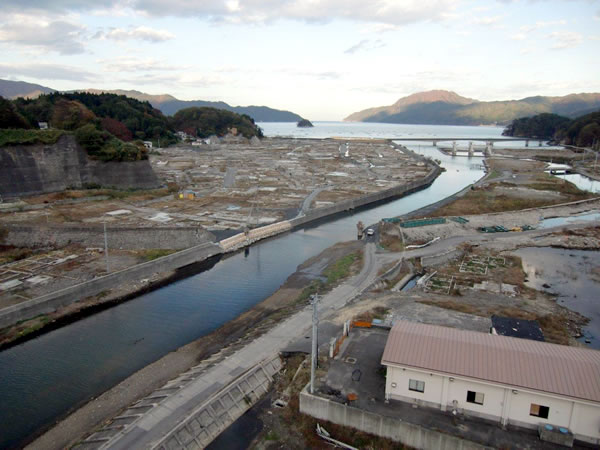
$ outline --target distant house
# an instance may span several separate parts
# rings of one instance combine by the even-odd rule
[[[153,147],[153,143],[150,141],[143,141],[144,146],[148,149],[152,149]]]
[[[45,130],[49,129],[48,123],[46,122],[38,122],[38,126],[40,130]]]
[[[456,414],[463,414],[528,428],[561,427],[570,431],[575,438],[595,444],[600,444],[600,351],[565,346],[536,341],[402,321],[395,324],[390,332],[381,362],[387,369],[385,397],[452,412]]]

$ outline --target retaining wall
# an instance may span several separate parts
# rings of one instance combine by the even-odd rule
[[[87,154],[77,143],[73,135],[63,135],[55,144],[49,145],[38,144],[28,145],[8,146],[0,148],[0,194],[4,197],[15,197],[49,192],[62,191],[70,187],[80,188],[87,183],[99,184],[106,187],[115,187],[120,189],[135,188],[145,189],[159,187],[160,183],[148,160],[128,162],[104,162],[88,158]]]
[[[433,182],[441,172],[440,167],[436,166],[423,179],[406,184],[397,186],[371,194],[357,198],[339,202],[333,205],[309,211],[305,215],[293,219],[289,221],[293,227],[297,227],[333,214],[351,210],[368,204],[384,200],[393,197],[397,197],[404,196],[422,189],[432,184]]]
[[[85,282],[30,300],[0,310],[0,328],[9,326],[19,321],[55,311],[59,307],[68,305],[91,296],[96,295],[103,291],[112,289],[122,283],[129,283],[133,280],[138,280],[151,277],[154,273],[166,272],[197,262],[207,259],[212,256],[223,253],[222,249],[216,244],[206,243],[144,263],[137,265]]]
[[[362,431],[394,440],[412,448],[434,450],[482,450],[490,448],[485,446],[453,436],[406,422],[401,419],[369,412],[310,394],[306,388],[299,394],[300,412],[322,420],[326,420],[337,424],[354,428]]]
[[[451,249],[451,250],[438,254],[429,256],[425,256],[421,257],[421,263],[422,267],[436,266],[447,262],[461,255],[463,251],[456,249]]]
[[[281,359],[277,356],[266,363],[256,366],[220,392],[210,400],[202,405],[194,411],[153,448],[162,450],[179,449],[193,449],[204,448],[214,440],[217,436],[255,404],[263,395],[267,393],[275,375],[282,368]]]
[[[143,249],[184,249],[214,241],[214,235],[202,228],[192,227],[115,227],[107,226],[107,237],[109,249],[113,248],[130,250]],[[30,225],[10,224],[2,227],[9,231],[3,243],[20,247],[39,247],[54,246],[61,247],[74,243],[89,247],[104,247],[104,230],[102,224],[85,226],[79,225],[58,226],[54,225]]]

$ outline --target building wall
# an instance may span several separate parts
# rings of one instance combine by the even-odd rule
[[[569,428],[577,439],[600,444],[600,404],[579,402],[556,396],[533,392],[470,379],[453,377],[442,374],[405,368],[388,366],[386,381],[386,398],[404,401],[445,410],[451,410],[456,408],[458,412],[501,422],[504,414],[506,418],[505,423],[532,428],[544,423]],[[549,415],[547,419],[530,415],[531,403],[549,407]],[[484,394],[483,405],[467,402],[467,391],[480,392]],[[409,379],[417,380],[425,382],[425,389],[423,393],[413,391],[409,389]]]
[[[504,399],[504,388],[489,385],[480,387],[472,382],[455,378],[453,382],[449,382],[448,396],[446,400],[449,408],[453,407],[453,400],[457,401],[456,407],[468,414],[489,418],[497,418],[502,416],[503,403]],[[484,393],[484,400],[483,405],[467,402],[467,391],[472,391]]]

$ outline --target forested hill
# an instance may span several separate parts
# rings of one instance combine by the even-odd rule
[[[47,122],[52,128],[73,131],[87,124],[91,123],[124,141],[131,141],[135,139],[153,141],[165,144],[176,142],[174,131],[168,119],[158,110],[154,108],[147,102],[142,102],[128,97],[111,94],[93,94],[84,92],[70,93],[54,93],[42,95],[35,99],[27,99],[19,98],[12,101],[18,113],[24,117],[31,128],[37,128],[39,122]]]
[[[552,140],[559,143],[584,147],[589,147],[600,144],[600,110],[592,113],[584,115],[575,119],[571,119],[553,114],[540,114],[535,116],[516,119],[508,126],[504,130],[503,135],[509,136],[526,137],[537,137]]]
[[[215,134],[222,136],[228,133],[234,128],[242,135],[248,137],[257,136],[262,137],[262,132],[251,117],[213,108],[190,108],[180,111],[173,117],[166,116],[146,101],[142,102],[126,96],[113,94],[71,93],[54,93],[31,99],[18,98],[10,101],[0,97],[0,145],[53,144],[64,134],[73,134],[79,143],[87,152],[90,157],[106,161],[134,161],[147,158],[147,149],[142,141],[151,141],[162,146],[177,142],[175,131],[185,131],[194,136],[205,137]],[[39,123],[48,123],[50,131],[39,131]]]
[[[414,94],[400,99],[392,105],[368,109],[352,114],[344,120],[349,121],[421,124],[463,125],[499,124],[505,125],[518,118],[544,113],[551,113],[573,118],[592,110],[600,109],[600,93],[592,93],[572,94],[561,97],[548,97],[538,96],[525,98],[520,100],[498,101],[485,102],[463,97],[453,92],[440,90]]]
[[[173,115],[179,110],[191,107],[209,107],[231,111],[240,114],[245,114],[251,117],[257,122],[297,122],[303,118],[294,112],[271,108],[267,106],[233,106],[221,101],[190,100],[192,101],[180,100],[169,94],[153,95],[134,90],[102,90],[89,88],[82,91],[93,94],[110,94],[123,95],[144,102],[148,102],[166,115]],[[19,97],[28,98],[36,98],[40,95],[56,92],[55,89],[35,84],[20,81],[0,80],[0,96],[9,99],[15,99]],[[69,94],[81,91],[68,91]]]
[[[147,94],[139,91],[131,90],[118,90],[104,91],[92,89],[87,89],[86,92],[97,93],[114,93],[119,95],[123,95],[143,101],[148,101],[156,108],[160,110],[166,115],[173,115],[180,110],[192,107],[208,107],[230,111],[241,115],[245,114],[253,118],[255,122],[297,122],[303,118],[295,113],[288,111],[275,109],[265,106],[232,106],[227,103],[220,101],[191,100],[191,101],[180,100],[168,94],[156,95]]]
[[[213,135],[222,136],[226,134],[233,128],[240,134],[247,138],[255,136],[259,137],[263,136],[262,131],[255,123],[251,117],[247,115],[240,115],[227,110],[205,107],[193,107],[180,110],[173,116],[172,123],[175,128],[195,137],[205,138]]]

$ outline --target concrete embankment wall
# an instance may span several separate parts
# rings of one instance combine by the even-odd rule
[[[240,377],[194,411],[186,418],[159,443],[153,448],[162,450],[175,449],[191,449],[204,448],[209,444],[223,431],[240,417],[258,401],[263,395],[267,393],[273,381],[273,376],[280,371],[282,364],[278,355],[264,363],[256,366]]]
[[[203,228],[191,227],[115,227],[107,226],[107,239],[109,248],[130,250],[141,249],[184,249],[214,241],[214,236]],[[11,224],[2,226],[8,231],[3,243],[20,247],[40,247],[55,246],[60,247],[75,243],[87,247],[104,247],[104,230],[102,224],[94,225],[32,225]]]
[[[482,450],[490,448],[485,446],[453,436],[406,422],[401,419],[382,415],[366,411],[329,400],[309,393],[306,388],[299,394],[300,412],[322,420],[326,420],[337,424],[354,428],[362,431],[394,440],[412,448],[434,450]]]
[[[424,188],[430,185],[437,177],[441,173],[441,169],[436,165],[423,179],[402,185],[399,185],[385,190],[357,198],[339,202],[331,206],[316,209],[308,212],[303,216],[290,220],[291,225],[294,227],[300,226],[327,216],[361,207],[376,202],[390,198],[403,196]]]
[[[159,187],[160,183],[148,160],[131,162],[104,162],[90,159],[72,135],[64,135],[53,145],[36,144],[32,145],[9,146],[0,148],[0,193],[4,198],[60,191],[73,187],[80,188],[87,184],[97,184],[107,187],[114,187],[122,189],[133,188],[145,189]]]
[[[268,238],[292,229],[292,225],[288,220],[269,225],[248,231],[248,233],[240,233],[220,241],[220,245],[225,251],[230,252],[249,245],[262,239]]]
[[[197,262],[202,261],[212,256],[223,253],[223,249],[216,244],[206,243],[169,255],[82,283],[30,300],[0,310],[0,328],[9,326],[19,321],[34,317],[41,314],[51,313],[61,306],[65,306],[125,283],[130,283],[134,280],[139,280],[151,277],[154,273],[167,272]]]

